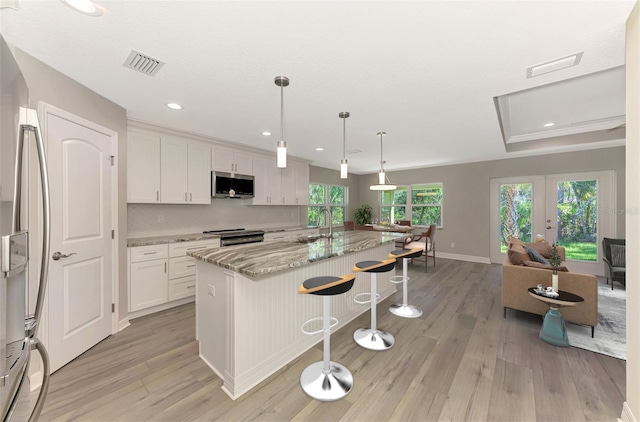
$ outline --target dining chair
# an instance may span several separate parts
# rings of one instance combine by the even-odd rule
[[[423,256],[425,264],[425,273],[428,267],[427,263],[430,253],[433,258],[433,265],[436,266],[435,253],[435,242],[436,224],[432,224],[426,231],[417,235],[413,235],[404,242],[402,248],[411,250],[419,248],[423,250]]]

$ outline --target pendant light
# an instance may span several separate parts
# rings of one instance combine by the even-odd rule
[[[384,165],[385,161],[383,160],[382,139],[383,136],[386,135],[386,132],[378,132],[377,135],[380,136],[380,143],[381,157],[380,164],[381,168],[378,174],[378,183],[370,186],[370,190],[385,191],[390,190],[394,190],[398,187],[390,183],[384,171]]]
[[[340,112],[339,117],[343,119],[343,159],[341,160],[340,171],[340,179],[348,179],[348,163],[346,159],[346,118],[350,117],[350,112]]]
[[[277,168],[286,168],[287,164],[287,158],[286,143],[284,140],[284,102],[283,91],[284,87],[289,86],[289,79],[285,76],[277,76],[274,81],[276,85],[280,87],[281,93],[281,128],[280,126],[281,134],[280,139],[277,143]]]

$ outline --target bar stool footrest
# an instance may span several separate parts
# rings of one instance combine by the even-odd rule
[[[404,277],[402,276],[393,276],[389,278],[389,282],[396,284],[403,283],[404,281]],[[408,278],[407,276],[407,283],[410,279],[409,276]]]
[[[371,303],[371,292],[364,292],[354,296],[354,302],[355,302],[359,304],[367,304]],[[381,296],[380,294],[376,294],[376,303],[380,300]],[[361,299],[361,297],[366,297],[369,299],[365,300]]]
[[[324,331],[324,327],[318,330],[312,331],[307,331],[304,327],[313,322],[319,321],[323,321],[324,317],[316,317],[308,320],[302,324],[300,328],[302,332],[303,333],[307,335],[314,335],[320,333]],[[330,317],[330,325],[329,329],[331,329],[336,325],[337,325],[339,321],[334,317]]]

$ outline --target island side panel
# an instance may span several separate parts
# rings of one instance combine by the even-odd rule
[[[232,302],[230,298],[231,293],[228,287],[229,282],[226,278],[224,269],[198,260],[196,266],[197,275],[196,308],[196,336],[199,342],[199,355],[214,371],[221,379],[225,378],[224,374],[227,363],[227,348],[230,343],[229,334],[229,306]],[[215,297],[210,294],[209,286],[213,287]]]
[[[354,264],[359,261],[384,259],[393,245],[385,244],[374,248],[324,260],[272,275],[251,279],[241,274],[233,273],[233,282],[227,285],[232,292],[226,296],[233,299],[233,305],[225,309],[230,313],[226,318],[228,331],[225,337],[229,341],[226,351],[232,355],[226,357],[227,365],[224,372],[224,390],[235,399],[322,340],[322,334],[309,336],[302,333],[300,327],[307,319],[322,316],[322,301],[320,297],[298,294],[298,286],[306,279],[322,275],[341,275],[350,274]],[[369,311],[369,306],[355,303],[352,298],[357,294],[370,291],[370,274],[358,273],[352,291],[332,298],[331,315],[339,319],[339,324],[334,328],[334,332],[361,314]],[[378,274],[378,290],[382,300],[395,292],[395,286],[387,281],[393,273]],[[205,360],[219,362],[218,358],[208,358],[201,347]],[[218,352],[223,349],[210,347]]]

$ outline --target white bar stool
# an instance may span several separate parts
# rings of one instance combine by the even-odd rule
[[[353,376],[346,367],[338,363],[330,361],[330,329],[339,322],[336,318],[330,317],[330,302],[331,296],[345,293],[351,289],[354,283],[355,276],[352,274],[341,277],[329,276],[316,277],[305,280],[298,290],[299,294],[310,294],[323,296],[323,316],[319,318],[313,318],[305,322],[301,327],[301,331],[306,334],[311,335],[323,332],[323,361],[314,363],[305,368],[300,378],[301,387],[308,396],[321,401],[333,401],[343,398],[351,391],[353,384]],[[306,331],[305,326],[310,323],[319,320],[323,320],[323,329],[315,331]]]
[[[378,301],[376,274],[393,270],[395,263],[395,259],[388,259],[384,261],[363,261],[356,263],[352,270],[354,272],[366,272],[371,273],[371,291],[354,296],[354,302],[362,304],[370,303],[371,313],[371,328],[362,328],[355,331],[353,337],[357,344],[367,349],[378,351],[386,350],[392,347],[395,342],[393,335],[385,331],[379,330],[376,325],[377,323],[377,299]],[[370,300],[361,300],[360,297],[368,296]]]
[[[403,302],[400,304],[394,304],[390,306],[390,312],[398,316],[408,318],[419,318],[423,313],[423,311],[415,306],[408,304],[408,282],[410,278],[408,276],[408,263],[409,259],[420,257],[424,251],[420,248],[411,250],[399,249],[390,252],[387,258],[394,259],[403,258],[403,276],[394,276],[389,279],[390,282],[397,284],[402,283],[403,285]]]

